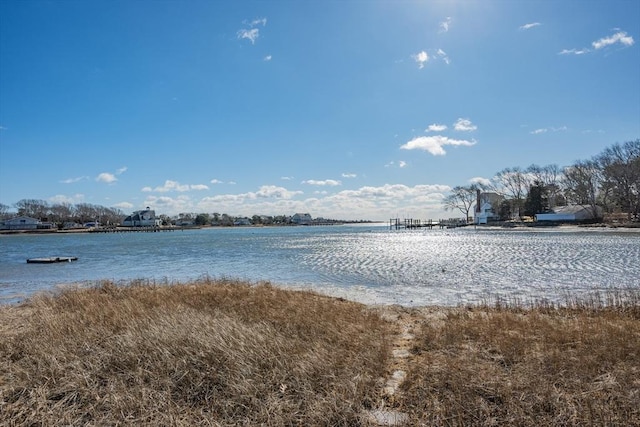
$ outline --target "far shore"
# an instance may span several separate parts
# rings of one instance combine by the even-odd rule
[[[56,234],[95,233],[145,231],[176,231],[206,229],[262,228],[287,227],[302,227],[306,225],[254,225],[232,226],[197,226],[171,226],[149,227],[100,227],[65,229],[38,229],[16,230],[0,230],[0,235],[15,235],[28,234],[33,235]],[[573,230],[621,231],[640,232],[640,222],[618,223],[605,223],[583,224],[561,223],[519,222],[511,222],[502,224],[484,224],[480,225],[470,224],[459,226],[459,228],[472,227],[479,229],[500,230],[541,230],[550,229]],[[364,223],[360,222],[354,223],[347,222],[334,224],[326,226],[355,225],[368,225],[385,226],[385,221],[370,221]]]

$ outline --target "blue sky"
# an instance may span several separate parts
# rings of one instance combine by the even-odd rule
[[[454,185],[466,185],[474,178],[490,178],[504,167],[555,164],[564,166],[597,154],[612,144],[640,138],[640,1],[606,1],[160,1],[31,1],[5,0],[0,3],[0,202],[10,206],[24,198],[119,207],[126,213],[149,206],[167,215],[189,212],[280,215],[306,211],[312,215],[339,219],[437,218],[457,215],[443,210],[440,201]]]

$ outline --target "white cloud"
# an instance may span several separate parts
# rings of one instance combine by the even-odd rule
[[[264,57],[264,61],[266,61],[267,62],[272,60],[272,55],[268,55]]]
[[[356,178],[357,176],[357,174],[353,173],[342,173],[342,177],[345,178]]]
[[[117,168],[116,175],[120,175],[128,170],[129,169],[125,166],[123,167],[122,167],[118,169]]]
[[[459,118],[454,124],[454,129],[457,131],[461,131],[466,132],[475,131],[478,127],[472,123],[469,119]]]
[[[399,167],[402,168],[403,168],[407,166],[407,162],[403,161],[399,161],[398,164]]]
[[[596,41],[592,42],[593,48],[597,50],[619,43],[627,47],[631,46],[635,43],[633,37],[627,35],[627,33],[623,31],[618,31],[618,32],[608,37],[604,37]]]
[[[299,194],[304,194],[300,191],[290,191],[285,188],[272,185],[265,185],[260,188],[258,192],[254,193],[256,197],[265,198],[290,199]]]
[[[295,178],[293,177],[287,176],[283,176],[279,179],[284,180],[292,180]]]
[[[207,190],[210,188],[206,185],[202,184],[198,184],[194,185],[190,185],[190,189],[193,190],[201,191],[202,190]]]
[[[437,55],[448,65],[450,64],[450,60],[446,52],[441,49],[438,49],[437,51]]]
[[[412,55],[412,58],[418,63],[419,69],[422,69],[428,61],[429,57],[426,51],[422,51],[414,55]]]
[[[223,184],[224,182],[220,180],[216,179],[213,179],[209,182],[212,184]]]
[[[50,203],[59,204],[65,203],[68,204],[74,204],[82,202],[84,199],[84,195],[82,194],[76,194],[72,196],[60,195],[56,195],[48,199]]]
[[[104,172],[100,174],[96,177],[96,181],[101,182],[108,183],[112,183],[117,181],[117,179],[114,174]]]
[[[326,180],[308,180],[302,181],[302,184],[305,184],[319,186],[339,186],[342,184],[341,181],[328,179]]]
[[[159,186],[152,188],[148,186],[142,188],[141,191],[146,192],[168,192],[172,191],[181,192],[186,192],[192,190],[207,190],[210,188],[203,184],[190,185],[188,184],[180,184],[179,182],[170,180],[166,180],[163,186]]]
[[[336,192],[328,192],[321,187],[305,198],[302,191],[295,191],[272,185],[266,185],[253,192],[212,196],[195,199],[183,194],[177,197],[148,195],[142,206],[152,206],[158,214],[175,215],[181,212],[213,212],[226,213],[236,216],[251,216],[256,214],[275,215],[286,214],[291,215],[297,212],[308,212],[314,217],[320,217],[340,219],[363,219],[386,220],[397,216],[399,212],[415,218],[437,218],[446,214],[442,207],[442,200],[451,188],[446,185],[418,185],[412,187],[400,184],[386,184],[376,187],[368,186]],[[122,205],[122,208],[130,209],[134,206]]]
[[[132,203],[126,202],[121,202],[114,205],[113,206],[120,209],[124,210],[128,210],[132,209],[134,205]]]
[[[528,23],[523,25],[518,28],[521,30],[527,30],[541,25],[542,24],[538,22],[534,22],[532,23]]]
[[[440,32],[448,32],[449,30],[450,25],[452,21],[452,19],[451,17],[447,17],[444,21],[440,23]]]
[[[425,128],[425,132],[441,132],[447,129],[448,128],[446,125],[442,124],[430,124],[426,130]]]
[[[530,132],[530,134],[534,134],[535,135],[545,133],[549,130],[545,128],[538,128],[540,129],[536,129]]]
[[[474,177],[470,179],[469,178],[469,183],[474,184],[478,184],[482,186],[488,187],[492,184],[491,180],[483,177]]]
[[[400,147],[402,149],[409,150],[413,150],[415,149],[427,151],[433,155],[446,155],[446,152],[443,147],[447,145],[456,146],[472,146],[476,144],[475,140],[470,141],[464,140],[459,140],[451,139],[447,137],[439,135],[434,136],[424,136],[415,138],[409,141]]]

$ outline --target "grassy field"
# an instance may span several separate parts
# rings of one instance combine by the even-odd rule
[[[124,287],[106,283],[97,287],[35,297],[19,306],[0,306],[0,425],[162,425],[369,426],[377,423],[371,412],[376,409],[397,410],[396,425],[418,426],[491,425],[545,426],[550,425],[640,425],[640,290],[572,301],[562,308],[541,304],[526,308],[518,304],[446,308],[373,307],[307,292],[285,290],[267,284],[255,285],[222,280],[204,281],[166,287],[136,282]],[[407,372],[393,397],[385,392],[385,382],[400,365]],[[397,342],[409,350],[398,357]],[[404,328],[410,328],[412,333],[398,339]]]

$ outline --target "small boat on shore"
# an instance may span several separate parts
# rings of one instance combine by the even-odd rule
[[[48,257],[44,258],[33,258],[27,259],[26,263],[48,264],[50,263],[69,262],[75,261],[79,258],[75,257]]]

